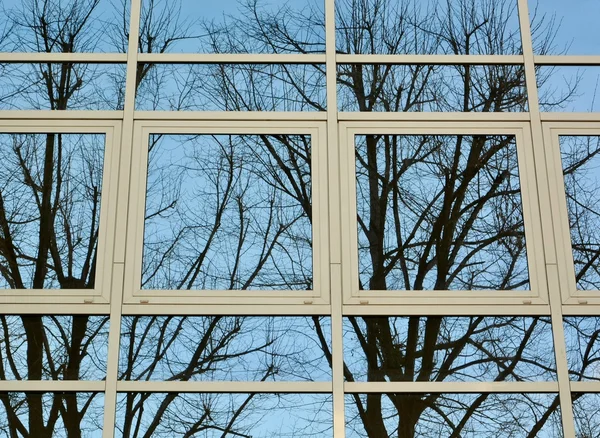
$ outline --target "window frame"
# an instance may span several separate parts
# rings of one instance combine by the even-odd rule
[[[61,304],[106,304],[110,302],[113,260],[116,224],[115,217],[117,205],[117,181],[119,165],[119,146],[121,142],[121,128],[122,122],[118,120],[82,120],[68,119],[54,120],[48,119],[32,120],[20,119],[16,120],[0,119],[0,134],[45,134],[49,133],[64,134],[96,134],[105,136],[102,181],[102,195],[100,209],[98,248],[99,257],[96,268],[95,288],[91,289],[27,289],[23,290],[7,289],[0,289],[0,304],[52,305]],[[32,307],[30,311],[35,311],[36,307]],[[41,306],[42,311],[47,306]]]
[[[240,305],[239,311],[248,313],[248,305],[272,306],[283,305],[303,305],[310,314],[309,305],[329,305],[329,235],[328,224],[329,210],[327,192],[327,155],[326,126],[324,122],[269,121],[229,120],[225,121],[173,120],[137,120],[134,124],[132,163],[125,257],[126,267],[123,298],[124,305],[141,304],[179,305],[184,304],[209,305],[227,305],[230,312],[236,313],[236,306]],[[312,222],[313,260],[313,291],[257,290],[238,291],[234,290],[163,290],[141,289],[141,280],[144,232],[143,216],[145,211],[148,156],[148,139],[151,134],[184,134],[229,135],[276,134],[311,135],[311,173],[313,218]]]
[[[477,122],[412,122],[405,124],[389,122],[356,122],[340,122],[341,175],[342,191],[342,210],[348,213],[342,215],[343,250],[342,255],[345,272],[343,276],[344,305],[351,305],[448,306],[480,305],[493,306],[495,314],[516,305],[528,305],[528,307],[547,306],[549,302],[549,292],[546,278],[541,219],[538,190],[535,167],[534,151],[529,123],[515,122],[488,122],[484,128]],[[513,135],[516,139],[521,197],[525,227],[527,255],[530,289],[521,291],[433,291],[429,290],[419,291],[360,291],[358,285],[358,250],[357,223],[355,219],[357,213],[355,163],[354,152],[356,135],[368,135],[371,134],[408,135],[477,135]]]
[[[600,304],[600,290],[579,290],[576,283],[574,262],[573,258],[565,184],[563,173],[560,143],[560,136],[589,136],[600,137],[600,128],[597,123],[589,122],[543,122],[545,152],[547,159],[547,163],[549,178],[550,197],[556,246],[556,252],[562,302],[565,305]]]

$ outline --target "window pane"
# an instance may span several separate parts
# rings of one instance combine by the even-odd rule
[[[168,437],[199,436],[210,438],[233,436],[261,438],[274,437],[333,437],[332,426],[332,407],[331,394],[224,394],[204,393],[200,394],[186,393],[157,394],[143,393],[128,393],[119,395],[117,403],[117,418],[116,429],[123,438],[140,438],[146,436]]]
[[[137,90],[136,110],[201,111],[325,111],[326,102],[325,89],[325,65],[245,64],[174,64],[139,64],[138,68],[141,73]]]
[[[529,9],[534,45],[534,53],[542,55],[546,54],[553,55],[600,55],[600,49],[596,43],[600,38],[600,31],[597,25],[597,20],[600,15],[600,3],[596,0],[575,0],[568,2],[560,0],[529,0]]]
[[[104,395],[97,393],[16,393],[0,393],[0,437],[19,437],[23,436],[40,437],[67,438],[78,436],[89,438],[102,438]]]
[[[108,317],[80,315],[74,316],[0,315],[0,380],[103,380],[106,376],[106,360],[108,352],[108,340],[109,322]]]
[[[369,135],[356,137],[356,174],[358,221],[358,256],[360,288],[366,290],[520,290],[529,288],[524,227],[515,136],[504,135]]]
[[[553,112],[600,112],[600,67],[592,66],[537,66],[537,83],[539,90],[540,107],[542,111]]]
[[[568,210],[572,252],[577,286],[578,290],[600,290],[600,136],[560,136],[559,138]]]
[[[344,356],[347,369],[346,380],[351,381],[388,381],[392,382],[411,381],[544,381],[557,379],[550,318],[510,317],[415,317],[347,317],[344,322]]]
[[[567,349],[567,358],[569,366],[570,379],[573,381],[600,381],[600,317],[566,317],[564,320],[564,325]]]
[[[46,64],[0,64],[0,110],[118,110],[123,108],[123,101],[125,90],[125,66],[113,64],[97,64],[50,63]]]
[[[600,428],[600,394],[591,394],[576,393],[572,394],[574,415],[575,419],[576,435],[579,438],[591,438],[596,437]]]
[[[337,51],[343,53],[376,54],[517,54],[522,53],[516,0],[369,0],[342,0],[336,3],[336,33]]]
[[[511,437],[533,437],[558,438],[563,436],[560,415],[558,395],[552,394],[364,394],[346,395],[346,434],[347,438],[370,437],[441,437],[484,438]]]
[[[339,64],[338,69],[338,110],[343,111],[422,112],[518,112],[527,110],[527,95],[525,89],[524,67],[520,65],[399,65],[367,64]]]
[[[142,282],[143,289],[258,290],[309,290],[313,288],[312,267],[312,236],[311,137],[304,135],[152,135],[150,139]]]
[[[122,329],[119,377],[124,380],[263,381],[320,381],[331,380],[331,369],[325,355],[331,352],[330,330],[330,319],[325,317],[220,317],[124,317]]]
[[[0,253],[0,289],[93,289],[95,283],[105,138],[104,134],[0,134],[0,223],[4,248]]]
[[[62,53],[85,52],[126,52],[129,32],[129,16],[130,0],[4,0],[0,5],[1,10],[0,19],[0,51],[15,52],[47,52]]]
[[[227,0],[216,2],[204,2],[200,8],[196,0],[142,0],[142,10],[140,26],[140,52],[145,53],[192,52],[211,53],[308,53],[325,52],[325,29],[324,4],[323,0],[301,0],[290,2],[283,0]]]

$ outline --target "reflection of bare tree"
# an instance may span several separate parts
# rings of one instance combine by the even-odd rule
[[[230,317],[130,317],[125,318],[121,351],[120,378],[124,380],[268,381],[279,380],[330,380],[330,370],[311,334],[314,326],[310,319],[298,318]],[[233,434],[247,434],[263,416],[269,425],[276,423],[264,409],[268,406],[284,415],[293,415],[293,406],[285,396],[269,396],[262,394],[219,395],[215,394],[190,395],[176,393],[164,394],[123,394],[120,402],[118,427],[125,437],[169,436],[173,433],[190,436],[201,431],[219,430]],[[320,428],[304,421],[305,432]],[[311,414],[312,410],[296,405],[301,414]],[[321,319],[319,323],[328,326],[328,319]]]
[[[578,288],[584,290],[600,290],[600,233],[598,232],[600,223],[600,199],[598,195],[600,187],[600,137],[582,136],[578,137],[560,136],[560,144],[564,179],[565,183],[571,240],[576,280]]]
[[[356,347],[351,357],[346,353],[345,379],[349,381],[533,381],[556,379],[553,354],[545,347],[551,343],[549,321],[534,318],[500,317],[443,318],[425,317],[388,318],[384,317],[362,318],[350,318],[346,323],[346,340]],[[449,436],[483,436],[484,431],[501,426],[483,419],[498,401],[497,396],[486,394],[468,397],[468,406],[449,408],[462,400],[460,395],[438,394],[355,394],[346,398],[354,403],[353,427],[361,431],[358,436],[391,436],[406,437],[421,436],[423,429],[435,424]],[[518,423],[526,436],[533,437],[553,426],[546,423],[553,417],[559,401],[557,396],[552,396],[539,403],[531,401],[529,409],[542,410],[542,415]],[[430,338],[433,328],[437,329],[434,339]],[[526,396],[520,403],[528,404]]]
[[[514,138],[486,136],[421,137],[381,136],[363,136],[357,141],[357,167],[360,276],[364,289],[520,289],[528,287],[524,232]],[[356,341],[348,343],[364,357],[365,374],[370,381],[437,381],[458,379],[462,370],[487,364],[485,380],[527,380],[522,363],[536,363],[539,367],[529,378],[538,379],[554,367],[547,351],[537,351],[532,358],[525,354],[533,343],[532,335],[540,330],[540,319],[524,320],[518,343],[509,351],[499,348],[487,349],[485,345],[497,336],[509,339],[514,320],[498,318],[473,318],[464,326],[442,317],[413,317],[400,320],[381,318],[349,318],[348,331]],[[521,54],[520,40],[513,3],[485,1],[431,2],[430,9],[420,3],[404,2],[401,7],[384,0],[338,2],[337,49],[343,53],[392,54],[400,53]],[[378,111],[521,111],[527,108],[523,68],[519,66],[441,66],[343,65],[338,67],[339,108],[343,110]],[[478,409],[494,402],[494,396],[480,394],[456,421],[444,417],[444,396],[372,395],[352,397],[361,426],[360,435],[414,437],[421,425],[437,417],[453,437],[466,432]],[[266,12],[252,2],[250,20],[230,22],[208,28],[229,35],[225,38],[214,36],[210,48],[217,52],[242,52],[260,45],[259,52],[311,52],[309,45],[286,28],[285,14],[280,11]],[[214,66],[212,77],[225,86],[215,96],[225,106],[234,95],[239,109],[270,110],[275,102],[286,99],[281,87],[273,87],[270,99],[255,100],[243,84],[230,83],[223,67]],[[539,406],[540,414],[531,425],[522,425],[527,436],[534,436],[551,427],[559,399],[553,396]],[[319,102],[311,98],[316,88],[281,69],[276,76],[279,83],[293,84],[308,106],[318,108]],[[319,18],[307,15],[295,22],[319,22]],[[233,66],[235,72],[248,72],[255,67]],[[354,372],[346,367],[346,380],[356,380]],[[495,434],[500,433],[501,424],[496,424]],[[545,28],[533,26],[537,33]]]
[[[214,136],[183,138],[156,136],[151,138],[143,288],[305,289],[312,288],[310,141],[306,136]],[[528,286],[515,140],[507,136],[362,136],[356,146],[361,278],[364,289],[518,289]],[[65,135],[12,136],[2,150],[10,167],[2,186],[0,267],[3,283],[14,288],[90,288],[94,285],[101,156],[76,142],[68,153]],[[379,381],[534,380],[555,377],[551,350],[540,347],[550,345],[547,321],[541,318],[508,318],[377,317],[346,319],[346,348],[359,358],[346,357],[345,379]],[[131,317],[124,321],[120,378],[131,380],[180,380],[232,378],[226,371],[238,361],[245,379],[312,378],[317,371],[307,364],[332,356],[323,319],[279,329],[241,317],[225,318]],[[466,0],[436,3],[404,2],[399,6],[386,0],[350,0],[338,3],[338,51],[344,53],[384,53],[512,54],[521,52],[512,1]],[[339,109],[367,111],[521,111],[527,107],[522,66],[341,65],[338,70]],[[500,409],[517,399],[534,412],[534,421],[512,418],[530,437],[550,427],[559,402],[553,395],[542,401],[524,396],[508,399],[485,394],[461,398],[432,394],[350,395],[357,422],[353,424],[359,437],[414,437],[426,427],[430,435],[448,432],[449,437],[482,431],[498,437],[507,423],[476,419],[490,407]],[[177,42],[201,36],[200,44],[214,52],[322,53],[324,20],[317,7],[298,12],[285,7],[270,13],[257,2],[248,2],[244,19],[228,19],[222,24],[208,22],[198,36],[188,30],[177,3],[170,3],[158,14],[159,1],[148,1],[142,17],[139,45],[143,53],[164,53]],[[324,66],[217,65],[186,69],[167,106],[173,109],[191,108],[197,95],[229,110],[324,110]],[[90,352],[104,341],[107,322],[105,318],[2,317],[0,378],[65,379],[103,378],[101,356]],[[123,394],[121,432],[128,437],[186,435],[217,429],[223,435],[247,431],[240,421],[261,397],[249,395],[224,403],[207,396],[193,401],[173,394]],[[100,0],[62,2],[29,0],[12,19],[23,50],[70,52],[91,50],[100,33],[90,19]],[[1,394],[10,436],[49,437],[63,432],[72,438],[82,436],[82,419],[95,395]],[[76,107],[86,95],[84,86],[95,76],[92,68],[64,63],[39,65],[31,76],[35,98],[56,111]],[[139,63],[136,85],[139,99],[157,109],[167,79],[157,65]],[[319,347],[304,356],[279,341],[288,333],[312,333]],[[126,46],[127,28],[125,14],[122,29],[110,35],[121,50]],[[6,204],[7,192],[23,193],[30,204]],[[591,157],[584,153],[569,164],[576,168]],[[85,179],[75,187],[67,183],[74,175]],[[265,338],[249,340],[247,335],[261,332]],[[583,242],[589,227],[580,227]]]
[[[145,228],[143,288],[160,289],[312,289],[311,209],[310,165],[311,149],[309,137],[283,135],[257,136],[199,136],[183,139],[178,136],[161,136],[156,144],[153,138],[150,159]]]
[[[70,136],[58,134],[3,136],[2,149],[4,170],[0,203],[2,274],[4,284],[13,289],[35,288],[87,289],[94,287],[96,266],[103,152],[102,139],[97,136]],[[88,346],[92,339],[105,331],[106,319],[92,323],[88,316],[76,316],[64,321],[54,318],[54,324],[49,324],[41,315],[21,316],[19,337],[5,336],[3,348],[3,362],[10,364],[12,378],[77,380],[85,375],[82,365],[89,357]],[[30,0],[8,16],[13,25],[12,42],[17,50],[67,53],[91,48],[97,35],[90,27],[90,15],[98,5],[98,0],[72,2],[67,5],[55,2]],[[3,393],[2,400],[9,422],[11,437],[16,435],[43,437],[53,436],[57,420],[61,420],[69,437],[81,437],[81,419],[95,395],[85,395],[78,401],[75,394],[58,394],[46,396],[38,392],[12,397]],[[76,105],[79,99],[85,98],[81,92],[91,71],[86,66],[76,66],[70,63],[54,64],[47,63],[30,68],[31,81],[21,95],[31,99],[36,108],[41,101],[52,110],[64,110]],[[26,343],[26,362],[15,362],[13,356],[21,337]],[[66,352],[55,361],[55,347],[58,342]],[[3,318],[2,325],[5,332],[16,325]],[[27,405],[27,416],[22,415],[22,405]]]

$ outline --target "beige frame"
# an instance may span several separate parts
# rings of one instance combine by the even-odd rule
[[[597,123],[574,122],[576,123],[547,122],[543,124],[544,132],[544,141],[547,160],[550,187],[554,232],[557,248],[557,256],[562,302],[566,305],[600,305],[600,290],[581,290],[577,289],[571,243],[565,185],[562,170],[562,162],[560,148],[560,136],[600,136],[600,129]]]
[[[236,304],[265,306],[287,304],[299,304],[308,308],[311,304],[320,305],[329,304],[329,288],[328,253],[329,249],[328,228],[328,209],[325,182],[327,178],[327,153],[324,123],[296,122],[258,122],[238,121],[234,123],[219,121],[210,122],[202,121],[179,121],[145,122],[135,122],[127,238],[127,244],[125,264],[130,266],[125,275],[124,304],[175,304],[186,303],[191,304],[214,305]],[[151,133],[166,134],[301,134],[311,135],[312,140],[312,158],[313,236],[313,277],[314,291],[258,291],[200,290],[182,291],[144,290],[140,289],[141,280],[145,200],[146,174],[148,156],[147,147],[149,137]]]
[[[121,123],[117,121],[107,121],[47,120],[0,120],[0,133],[16,133],[27,134],[31,133],[92,134],[100,134],[105,136],[105,143],[102,188],[102,196],[100,212],[98,251],[100,255],[96,268],[96,277],[95,288],[91,290],[81,289],[66,290],[58,289],[29,289],[16,291],[11,289],[0,290],[0,303],[13,304],[69,304],[82,303],[91,304],[95,303],[102,304],[108,303],[110,298],[110,289],[113,246],[114,242],[116,202],[116,173],[114,169],[118,168],[119,160],[119,152],[115,149],[119,146],[121,131]]]
[[[342,209],[348,213],[342,215],[342,230],[345,236],[346,248],[344,252],[344,303],[358,305],[370,304],[387,305],[441,305],[446,306],[461,305],[492,305],[496,306],[517,305],[548,305],[548,290],[544,271],[541,223],[535,175],[531,170],[534,165],[533,149],[529,127],[526,123],[502,122],[488,123],[485,128],[475,123],[459,122],[454,123],[442,122],[433,123],[423,122],[415,122],[405,127],[398,124],[379,122],[345,122],[340,125],[340,160],[342,172],[342,187],[346,188],[342,196]],[[467,135],[471,134],[504,135],[514,135],[516,140],[527,250],[527,256],[531,289],[526,291],[360,291],[358,285],[358,256],[356,218],[356,188],[354,151],[355,145],[355,136],[367,134],[416,135],[430,134]]]
[[[556,152],[543,134],[542,127],[568,128],[570,134],[599,125],[600,115],[584,113],[540,113],[535,66],[540,65],[600,65],[600,53],[592,56],[540,56],[533,53],[528,0],[517,0],[523,55],[350,55],[336,53],[335,0],[325,0],[326,54],[248,54],[138,53],[141,0],[131,0],[128,53],[0,53],[0,63],[38,63],[57,62],[126,64],[126,92],[123,111],[0,111],[1,126],[34,126],[41,123],[51,128],[62,126],[61,131],[74,126],[115,126],[114,146],[120,145],[109,166],[111,174],[109,228],[114,226],[114,238],[106,248],[103,293],[90,303],[89,296],[71,297],[61,294],[44,301],[34,296],[24,299],[0,295],[2,313],[27,314],[86,314],[111,315],[106,382],[40,382],[32,381],[0,382],[0,389],[6,391],[104,391],[105,403],[103,437],[113,438],[117,392],[129,391],[234,392],[241,390],[251,392],[327,392],[333,395],[334,438],[345,437],[345,394],[357,392],[382,392],[395,391],[420,392],[559,392],[565,438],[576,437],[570,392],[600,392],[599,382],[569,382],[562,319],[564,315],[600,316],[600,303],[595,296],[573,296],[563,261],[569,249],[559,222],[567,220],[556,193],[563,188],[556,176]],[[228,127],[282,124],[292,126],[301,121],[313,126],[326,122],[327,163],[322,182],[327,186],[328,210],[321,220],[327,243],[328,260],[322,260],[324,273],[331,281],[324,286],[331,291],[330,304],[318,304],[313,297],[306,299],[300,297],[274,304],[268,296],[256,297],[251,304],[269,303],[265,305],[247,305],[235,299],[212,301],[197,297],[192,300],[177,297],[158,304],[156,296],[142,300],[124,279],[131,275],[131,249],[127,247],[127,264],[125,260],[126,245],[132,237],[128,206],[137,206],[130,197],[138,196],[130,183],[132,149],[141,147],[134,135],[140,122],[149,126],[182,121],[213,126],[218,122]],[[339,230],[344,221],[348,230],[348,195],[344,190],[350,167],[338,157],[347,151],[338,122],[358,125],[385,122],[385,126],[401,129],[422,123],[433,128],[450,124],[455,127],[501,126],[506,121],[514,129],[523,129],[524,135],[533,145],[534,164],[527,171],[536,181],[538,206],[531,207],[541,218],[542,241],[536,240],[536,263],[540,265],[540,280],[548,289],[547,304],[539,297],[509,303],[499,298],[467,297],[443,306],[438,298],[419,301],[389,297],[357,299],[351,296],[347,273],[354,269],[347,262],[347,233]],[[330,315],[332,332],[332,382],[301,383],[284,382],[121,382],[117,380],[121,319],[122,315],[149,315],[189,315],[212,314]],[[342,319],[344,315],[390,315],[550,315],[552,319],[558,383],[554,382],[470,382],[344,383],[343,336]],[[139,62],[166,63],[286,63],[295,64],[326,63],[327,111],[320,113],[149,112],[135,111],[136,68]],[[431,64],[518,64],[524,66],[530,112],[514,113],[346,113],[337,111],[336,68],[338,63]],[[329,303],[327,293],[319,299]],[[595,122],[591,126],[578,122]]]

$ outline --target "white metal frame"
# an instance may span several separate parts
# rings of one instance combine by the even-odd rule
[[[566,216],[558,150],[555,143],[561,131],[574,135],[584,132],[598,132],[599,113],[540,113],[535,73],[537,65],[567,65],[600,66],[600,53],[595,56],[534,56],[527,0],[517,0],[523,50],[523,55],[348,55],[335,53],[335,0],[325,0],[326,54],[145,54],[138,51],[141,0],[131,0],[128,53],[0,53],[0,63],[40,63],[57,62],[126,64],[126,92],[123,111],[0,111],[0,128],[45,132],[78,132],[87,125],[92,132],[112,130],[112,143],[107,142],[103,194],[103,213],[106,240],[103,252],[102,285],[97,284],[98,295],[89,303],[89,291],[72,297],[62,291],[44,291],[44,297],[0,294],[2,313],[25,314],[85,314],[110,315],[110,327],[107,377],[105,382],[74,381],[70,382],[0,381],[0,391],[97,391],[105,393],[104,438],[113,438],[117,393],[129,391],[184,392],[320,392],[333,394],[334,438],[345,437],[345,394],[372,392],[540,392],[560,394],[564,437],[575,438],[571,392],[600,392],[599,382],[569,382],[562,318],[566,315],[600,317],[600,298],[593,292],[575,291]],[[275,300],[268,294],[258,294],[244,301],[227,291],[227,297],[147,295],[136,288],[135,260],[140,258],[139,221],[143,167],[135,167],[143,158],[142,128],[150,132],[161,125],[173,130],[182,129],[214,133],[217,125],[232,133],[244,126],[243,133],[251,133],[254,127],[280,133],[282,126],[294,133],[314,131],[319,138],[319,185],[328,189],[318,197],[323,204],[319,220],[320,235],[314,238],[321,248],[321,288],[319,298],[311,295]],[[348,136],[356,127],[396,133],[420,132],[490,132],[490,128],[521,135],[519,158],[525,212],[533,226],[526,226],[530,273],[534,264],[537,285],[529,296],[510,297],[504,293],[481,296],[457,293],[403,298],[380,295],[354,294],[351,273],[357,272],[350,251],[349,233],[356,228],[349,211],[355,181],[351,176],[355,164],[349,159]],[[332,382],[118,382],[118,358],[122,315],[169,315],[331,315],[332,336]],[[448,382],[364,383],[344,382],[343,333],[343,315],[551,315],[558,382]],[[326,64],[327,111],[322,113],[135,112],[135,87],[137,63],[247,63]],[[530,112],[482,114],[470,113],[349,113],[337,112],[337,65],[354,63],[419,64],[445,65],[462,64],[480,65],[485,64],[524,65]]]
[[[204,121],[154,121],[144,122],[140,121],[135,123],[127,239],[127,246],[125,263],[129,266],[125,276],[124,304],[176,304],[227,305],[233,302],[242,305],[255,305],[264,306],[285,304],[314,305],[325,305],[329,303],[329,286],[328,253],[329,249],[328,228],[328,209],[326,192],[327,168],[327,153],[325,131],[325,124],[317,122],[280,122],[238,121],[234,124],[223,121],[208,122]],[[302,134],[311,136],[311,154],[313,222],[313,277],[314,291],[265,291],[197,290],[185,291],[145,290],[140,289],[141,281],[146,183],[148,160],[148,143],[150,134],[184,134],[188,135],[203,134]]]
[[[113,245],[115,225],[114,216],[116,209],[116,185],[114,169],[118,168],[119,156],[117,149],[120,142],[121,126],[120,121],[99,121],[91,120],[87,121],[63,120],[0,120],[0,133],[39,134],[53,133],[62,134],[101,134],[105,136],[105,144],[99,229],[97,274],[94,289],[74,289],[70,290],[54,289],[34,289],[16,290],[10,289],[0,290],[0,303],[15,304],[52,304],[97,303],[101,304],[109,302]]]
[[[496,122],[487,123],[485,127],[477,124],[464,122],[414,122],[408,127],[401,127],[397,123],[373,122],[345,122],[340,124],[340,137],[342,180],[342,185],[345,189],[342,196],[342,210],[348,213],[342,215],[342,229],[345,236],[346,248],[343,252],[345,269],[344,300],[345,304],[360,304],[370,303],[382,305],[403,305],[408,306],[433,304],[446,306],[487,304],[501,306],[512,305],[548,305],[548,294],[544,271],[540,213],[538,207],[536,176],[531,170],[534,165],[533,149],[528,125],[524,123]],[[356,135],[474,135],[515,135],[519,167],[519,173],[525,230],[529,273],[531,290],[525,291],[360,291],[358,283],[358,240],[356,222],[357,208],[356,201],[355,146]],[[446,312],[451,311],[446,307]]]
[[[560,136],[600,136],[600,129],[597,123],[573,122],[546,122],[544,126],[544,140],[548,165],[548,170],[552,194],[551,198],[554,222],[554,234],[557,244],[557,256],[559,273],[561,281],[561,292],[563,304],[574,305],[600,304],[600,290],[578,290],[575,278],[575,272],[572,253],[565,186],[561,163]]]

